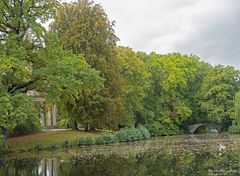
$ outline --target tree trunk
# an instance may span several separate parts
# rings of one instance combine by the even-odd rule
[[[7,140],[8,134],[8,129],[3,127],[1,127],[3,135],[5,140]]]
[[[171,117],[175,119],[176,119],[178,114],[177,113],[177,102],[172,102],[172,110]]]
[[[84,124],[83,127],[84,125],[84,130],[87,131],[89,131],[89,124]]]
[[[90,126],[90,131],[95,131],[96,129],[96,127],[94,126]]]
[[[78,125],[76,120],[73,120],[72,129],[72,130],[77,131],[78,129]]]

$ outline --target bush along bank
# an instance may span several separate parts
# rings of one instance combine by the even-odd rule
[[[3,135],[0,135],[0,151],[3,150],[7,148],[5,140]]]
[[[160,123],[158,122],[154,122],[154,123],[146,125],[146,126],[149,131],[151,135],[152,136],[156,136],[154,137],[161,136],[178,135],[183,134],[183,133],[176,125],[169,123],[164,122]]]
[[[240,125],[236,126],[238,125],[232,125],[234,126],[230,126],[228,129],[228,132],[232,134],[240,134]]]
[[[91,137],[79,138],[77,141],[73,142],[72,142],[68,140],[64,141],[61,145],[54,144],[46,148],[39,144],[33,147],[33,151],[51,150],[55,150],[59,148],[68,149],[72,147],[90,146],[93,145],[104,145],[116,143],[121,142],[129,142],[133,141],[146,140],[150,138],[150,134],[148,130],[144,127],[142,126],[140,126],[136,128],[133,127],[129,128],[124,128],[115,133],[104,133],[97,137]]]

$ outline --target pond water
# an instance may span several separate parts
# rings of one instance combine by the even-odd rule
[[[15,155],[1,156],[0,169],[0,175],[7,176],[63,176],[79,176],[83,175],[92,176],[139,176],[157,176],[164,175],[168,176],[193,175],[200,175],[204,176],[209,175],[240,175],[240,137],[236,136],[220,135],[183,135],[185,136],[152,138],[151,140],[131,143],[116,144],[109,146],[97,146],[74,149],[67,151],[59,151],[51,153],[26,153]]]

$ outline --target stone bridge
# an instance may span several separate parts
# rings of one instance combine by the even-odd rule
[[[204,126],[209,127],[211,127],[215,129],[219,132],[221,132],[223,128],[223,125],[221,124],[207,123],[199,123],[197,124],[193,124],[188,126],[189,132],[192,134],[194,134],[199,128]]]

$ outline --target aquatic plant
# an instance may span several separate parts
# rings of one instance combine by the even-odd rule
[[[52,150],[56,150],[58,148],[58,144],[56,143],[54,143],[50,145],[49,149]]]
[[[62,145],[63,148],[66,149],[70,148],[71,146],[71,144],[69,140],[65,140]]]
[[[44,147],[41,143],[37,143],[34,147],[33,149],[37,151],[41,151],[45,148]]]

